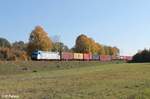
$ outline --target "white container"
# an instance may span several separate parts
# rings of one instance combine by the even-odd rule
[[[74,53],[74,59],[81,60],[83,60],[83,54],[81,53]]]

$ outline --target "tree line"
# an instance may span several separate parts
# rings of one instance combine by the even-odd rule
[[[104,55],[119,55],[119,48],[115,47],[114,47],[103,45],[94,41],[92,38],[88,37],[87,36],[83,34],[79,35],[76,39],[75,45],[74,47],[69,49],[67,45],[58,40],[59,41],[54,41],[49,37],[47,32],[40,26],[36,26],[34,30],[30,33],[29,39],[30,40],[26,43],[22,41],[18,41],[11,43],[6,39],[4,38],[0,38],[0,60],[29,60],[31,55],[33,51],[40,50],[45,51],[62,52],[71,52],[88,53]]]
[[[116,55],[114,56],[119,55],[119,48],[115,47],[108,46],[100,44],[101,43],[95,42],[92,38],[85,36],[87,35],[82,34],[77,37],[75,45],[73,49],[74,52],[85,53],[89,53],[103,55]]]
[[[140,62],[138,63],[145,62],[150,62],[150,49],[145,49],[141,51],[140,51],[133,56],[133,60],[130,62]]]

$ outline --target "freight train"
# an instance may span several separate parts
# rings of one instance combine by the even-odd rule
[[[120,60],[128,61],[132,60],[132,56],[120,56],[104,55],[95,54],[85,53],[79,53],[63,52],[62,53],[56,52],[40,51],[34,51],[31,56],[31,59],[34,60],[54,60],[61,61],[59,60],[64,61],[73,61],[71,60],[78,61],[101,61],[105,62],[105,61]]]

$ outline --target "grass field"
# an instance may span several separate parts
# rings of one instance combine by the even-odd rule
[[[150,99],[150,63],[142,64],[131,64],[114,62],[114,63],[84,62],[0,62],[0,95],[18,95],[20,99]]]

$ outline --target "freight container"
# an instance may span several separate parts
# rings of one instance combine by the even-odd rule
[[[65,52],[63,52],[62,55],[62,60],[73,60],[74,56],[73,53]]]
[[[129,61],[130,61],[134,58],[131,56],[126,56],[126,60]]]
[[[111,61],[112,59],[110,55],[100,55],[100,61],[104,61],[103,62],[107,61]]]
[[[122,58],[120,59],[126,61],[130,61],[134,58],[131,56],[119,56]]]
[[[120,56],[121,61],[122,60],[125,60],[125,57],[124,56]]]
[[[120,60],[120,56],[115,56],[113,55],[111,56],[112,60]]]
[[[117,57],[112,55],[111,58],[112,56],[112,60],[117,60]]]
[[[74,53],[74,60],[83,60],[83,54],[81,53]]]
[[[92,59],[92,54],[88,53],[84,53],[83,55],[83,59],[86,61],[88,61]]]
[[[96,60],[95,61],[100,59],[100,56],[97,54],[93,54],[92,56],[92,60]]]
[[[55,52],[41,51],[37,51],[33,52],[31,57],[32,59],[41,60],[60,60],[60,56],[59,52]]]

